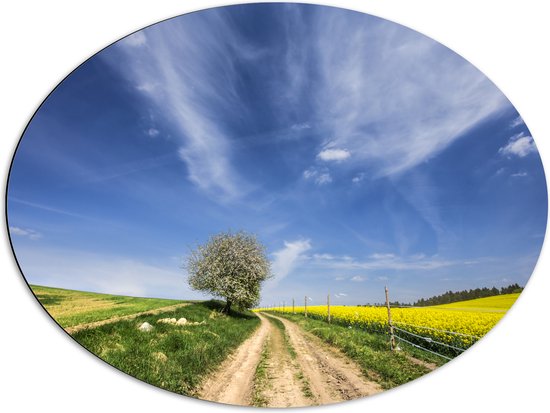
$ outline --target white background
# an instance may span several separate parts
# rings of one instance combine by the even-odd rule
[[[191,409],[201,412],[245,411],[244,408],[222,406],[175,395],[140,382],[115,370],[91,355],[66,335],[44,312],[31,294],[19,273],[11,253],[6,231],[2,229],[0,249],[1,280],[0,321],[1,330],[0,349],[0,406],[18,411],[30,409],[90,412],[119,410],[140,412],[165,410],[176,411]],[[172,1],[128,0],[81,2],[60,0],[2,1],[0,23],[2,48],[0,108],[2,137],[1,164],[3,193],[13,151],[25,126],[40,103],[57,84],[79,64],[96,52],[123,36],[159,20],[197,9],[228,4],[217,1]],[[374,397],[322,408],[324,412],[341,411],[473,412],[486,411],[510,412],[526,409],[537,412],[545,411],[548,406],[547,373],[550,369],[548,320],[549,268],[549,250],[547,242],[535,271],[519,301],[501,323],[468,353],[441,369],[414,382]],[[524,118],[535,139],[548,171],[550,163],[549,119],[550,72],[548,11],[541,1],[480,1],[400,0],[372,1],[364,0],[325,3],[371,13],[411,27],[453,49],[479,68],[504,92]]]

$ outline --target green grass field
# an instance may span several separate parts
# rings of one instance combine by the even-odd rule
[[[506,294],[483,298],[476,299],[429,307],[429,308],[464,311],[479,312],[506,312],[515,302],[521,293],[516,293],[514,294]]]
[[[32,285],[32,290],[40,302],[58,323],[63,327],[71,327],[79,324],[105,320],[113,317],[129,315],[185,302],[181,300],[176,300],[152,298],[143,298],[103,294]]]
[[[139,379],[164,389],[186,395],[194,395],[197,388],[208,373],[212,371],[259,326],[260,321],[253,313],[232,311],[229,315],[221,314],[222,302],[208,301],[198,303],[153,315],[142,315],[130,320],[124,320],[77,332],[72,336],[83,346],[113,366]],[[156,323],[160,318],[178,318],[184,317],[191,322],[206,322],[200,325],[186,325],[182,326],[160,323]],[[137,329],[145,321],[155,327],[151,332],[143,332]]]

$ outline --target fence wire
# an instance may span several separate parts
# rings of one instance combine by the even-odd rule
[[[424,342],[438,346],[442,346],[455,351],[460,354],[468,349],[466,349],[438,341],[430,337],[423,336],[401,328],[397,326],[407,327],[424,330],[448,334],[451,335],[465,337],[472,339],[472,344],[481,338],[481,337],[453,331],[438,329],[431,327],[414,325],[400,322],[393,322],[392,325],[394,330],[411,336],[419,340],[423,340]],[[452,360],[453,358],[440,353],[425,347],[407,339],[395,333],[394,332],[394,337],[400,341],[420,350],[425,351],[432,354],[447,360]],[[326,316],[321,316],[317,314],[311,314],[312,318],[326,319]],[[270,310],[279,312],[285,307],[279,307],[275,306]],[[358,329],[375,332],[373,331],[377,329],[365,328],[360,328]]]
[[[399,324],[399,325],[422,329],[434,331],[441,332],[449,334],[456,335],[473,338],[477,340],[478,340],[482,337],[467,334],[445,330],[437,329],[425,326],[420,326],[399,322],[393,322],[393,324]]]
[[[448,360],[452,360],[452,358],[446,356],[436,352],[428,349],[417,344],[411,342],[397,335],[394,335],[394,337],[401,341],[402,341],[414,347],[428,352],[441,357]]]
[[[394,326],[394,329],[410,335],[426,341],[430,343],[432,343],[444,346],[462,352],[466,351],[466,349],[458,347],[444,343],[437,341],[429,337],[422,336],[411,332],[406,330],[404,330]]]

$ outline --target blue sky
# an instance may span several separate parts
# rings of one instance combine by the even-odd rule
[[[444,46],[399,25],[363,14],[322,6],[265,4],[225,7],[189,14],[154,25],[123,39],[89,59],[57,87],[34,116],[18,148],[11,171],[8,192],[8,222],[16,256],[29,283],[130,295],[187,298],[204,297],[188,289],[182,264],[189,249],[220,231],[243,229],[255,233],[267,247],[275,277],[264,285],[262,303],[268,304],[311,296],[311,302],[322,304],[329,291],[336,305],[383,301],[383,285],[389,285],[393,300],[410,301],[451,290],[527,283],[539,254],[546,228],[547,194],[543,168],[531,134],[510,102],[481,72]]]

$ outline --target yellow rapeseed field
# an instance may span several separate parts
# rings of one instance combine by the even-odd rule
[[[416,341],[412,335],[407,332],[430,338],[435,341],[462,348],[467,348],[489,331],[503,316],[504,312],[481,312],[440,309],[432,307],[424,307],[420,308],[391,308],[393,326],[405,331],[396,330],[396,334],[408,340]],[[330,310],[332,319],[336,323],[375,332],[388,332],[388,315],[386,307],[358,306],[331,306]],[[327,318],[327,306],[307,306],[308,315],[317,318]],[[295,313],[304,314],[304,307],[295,307]],[[285,307],[283,312],[292,313],[292,307]],[[282,312],[284,308],[278,308],[274,310]],[[270,309],[259,309],[259,311]]]

